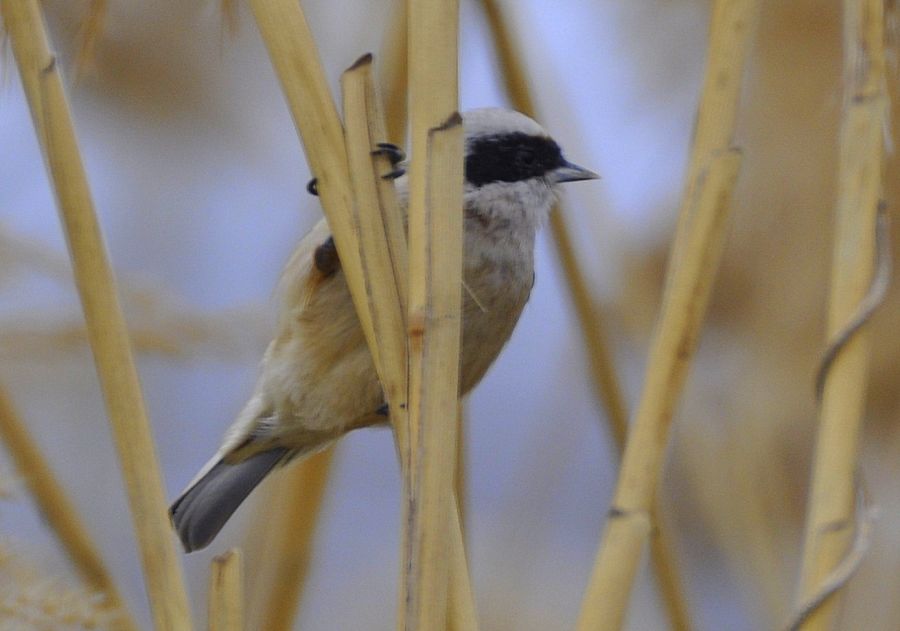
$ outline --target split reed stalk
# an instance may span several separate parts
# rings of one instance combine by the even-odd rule
[[[587,281],[581,271],[561,204],[557,204],[550,216],[550,226],[586,348],[594,387],[599,400],[603,402],[612,435],[620,454],[623,450],[628,430],[628,421],[624,395],[620,387],[613,360],[607,346],[603,318],[591,294]],[[650,543],[652,560],[654,564],[658,583],[671,628],[677,631],[686,631],[692,627],[685,593],[679,574],[674,547],[674,540],[667,522],[663,518],[662,504],[657,498],[654,502],[653,515],[656,528]],[[482,0],[491,31],[508,95],[513,105],[517,110],[539,119],[524,64],[499,3],[494,0]]]
[[[838,185],[835,218],[836,223],[827,329],[829,343],[836,339],[854,316],[871,283],[874,263],[876,226],[884,163],[884,133],[888,110],[888,99],[885,88],[885,21],[883,0],[844,0],[844,55],[846,90],[840,141]],[[827,374],[820,412],[820,422],[814,459],[798,598],[802,602],[813,598],[847,553],[858,525],[855,518],[857,461],[868,374],[870,339],[865,327],[856,333],[836,355]],[[800,628],[810,630],[831,629],[836,614],[839,589],[808,617]]]
[[[139,629],[121,596],[100,554],[80,516],[18,414],[4,389],[0,386],[0,437],[6,445],[17,470],[37,505],[41,514],[58,538],[70,560],[86,586],[104,597],[103,610],[111,612],[110,628],[119,631],[135,631]]]
[[[603,537],[578,622],[579,631],[621,629],[643,547],[653,528],[651,513],[664,457],[668,429],[692,359],[724,241],[728,221],[730,198],[740,165],[740,153],[733,149],[714,155],[708,166],[697,178],[695,202],[686,208],[692,217],[683,247],[681,260],[670,264],[669,288],[666,293],[650,352],[644,388],[624,454],[619,478]]]
[[[244,631],[244,598],[242,556],[239,549],[233,549],[224,554],[216,557],[211,561],[208,601],[208,625],[210,631]],[[271,627],[260,627],[268,630]]]
[[[33,121],[54,188],[64,227],[96,365],[123,473],[155,625],[158,630],[183,630],[191,627],[187,597],[171,531],[155,448],[131,351],[128,335],[92,202],[55,56],[51,53],[37,0],[2,0],[2,11],[31,111]]]
[[[256,567],[251,567],[253,582],[248,609],[248,618],[254,628],[270,631],[288,631],[293,628],[310,568],[317,526],[334,457],[334,448],[329,448],[280,473],[272,482],[268,490],[267,511],[258,513],[248,533],[255,538],[249,542],[248,557],[258,559]]]

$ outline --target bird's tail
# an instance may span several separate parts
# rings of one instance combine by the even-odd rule
[[[249,494],[277,465],[291,458],[292,450],[282,447],[256,453],[239,462],[229,463],[222,459],[214,464],[174,502],[170,509],[171,519],[186,552],[202,549],[210,543]]]

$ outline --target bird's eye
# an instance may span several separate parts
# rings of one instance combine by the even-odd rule
[[[527,167],[533,167],[536,163],[536,156],[533,150],[529,149],[521,149],[518,154],[518,160],[520,164]]]

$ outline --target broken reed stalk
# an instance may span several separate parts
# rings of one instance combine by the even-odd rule
[[[244,601],[242,556],[239,549],[232,549],[224,554],[216,557],[211,561],[208,600],[208,625],[209,631],[243,631],[244,627],[243,605]],[[260,627],[267,629],[271,627]]]
[[[846,90],[840,138],[839,170],[835,219],[836,223],[827,329],[828,341],[835,340],[854,316],[858,306],[867,294],[873,275],[877,214],[882,185],[884,154],[884,131],[887,120],[888,100],[885,88],[885,21],[883,0],[844,0],[844,57]],[[855,517],[859,442],[864,411],[869,359],[869,336],[865,326],[853,336],[835,357],[826,376],[813,467],[798,598],[801,602],[812,598],[848,552],[857,524]],[[839,600],[835,591],[801,626],[807,630],[831,628]]]
[[[618,629],[622,626],[643,546],[652,531],[651,511],[664,458],[667,432],[693,356],[725,238],[731,195],[740,165],[740,154],[735,148],[714,154],[707,169],[700,172],[695,190],[696,198],[687,210],[692,217],[680,259],[670,270],[669,284],[651,347],[644,387],[623,458],[620,475],[578,624],[579,631]]]
[[[80,516],[29,432],[18,415],[4,389],[0,386],[0,437],[7,446],[9,454],[47,524],[55,533],[70,560],[86,586],[103,596],[103,610],[111,613],[110,628],[119,631],[138,631],[138,627],[120,594],[101,556]]]
[[[410,293],[409,326],[410,361],[409,402],[411,433],[417,437],[413,460],[416,502],[412,506],[411,576],[415,581],[415,589],[410,594],[410,621],[413,629],[441,629],[446,627],[449,578],[448,522],[451,511],[459,511],[454,497],[459,399],[459,358],[461,335],[461,292],[463,204],[463,121],[458,113],[451,116],[445,124],[429,131],[426,147],[425,160],[425,201],[421,212],[410,209]]]
[[[190,614],[180,566],[174,545],[154,443],[131,351],[128,335],[92,202],[55,56],[51,53],[37,0],[2,0],[2,13],[30,107],[35,128],[54,187],[87,326],[92,350],[118,453],[140,551],[148,595],[156,628],[167,631],[190,629]]]
[[[248,542],[248,558],[256,559],[256,565],[249,568],[254,579],[248,607],[248,618],[253,628],[275,631],[288,631],[293,628],[311,563],[316,530],[334,457],[333,447],[311,457],[280,473],[271,483],[267,491],[266,510],[258,512],[249,530],[253,540]]]
[[[586,280],[580,268],[561,204],[557,204],[550,215],[550,226],[581,331],[585,341],[592,379],[598,397],[603,403],[614,440],[620,453],[624,448],[628,427],[625,399],[620,386],[612,358],[607,347],[602,316],[594,301]],[[686,597],[680,578],[674,548],[674,540],[667,523],[663,519],[662,503],[656,498],[653,510],[656,531],[651,540],[651,554],[659,586],[671,627],[677,631],[686,631],[692,627]],[[491,31],[508,95],[516,109],[539,119],[523,62],[500,6],[495,0],[482,0]]]
[[[448,601],[452,608],[471,594],[459,519],[458,502],[454,499],[455,457],[459,401],[458,389],[461,328],[461,295],[463,216],[463,155],[464,133],[458,110],[458,59],[459,1],[408,0],[408,30],[411,151],[409,210],[409,391],[411,466],[407,482],[414,490],[414,502],[405,505],[412,510],[405,518],[412,525],[408,562],[407,627],[417,629],[440,629],[446,626]],[[447,558],[456,558],[461,567],[451,569]],[[452,518],[450,533],[446,530],[448,514]],[[474,607],[470,610],[470,624],[474,625]]]

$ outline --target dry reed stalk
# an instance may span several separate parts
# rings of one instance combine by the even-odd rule
[[[410,442],[412,459],[406,482],[413,491],[405,520],[411,524],[408,568],[407,627],[417,629],[443,629],[447,620],[448,592],[470,594],[468,573],[450,572],[448,557],[458,556],[464,562],[457,502],[453,498],[458,408],[458,395],[462,253],[463,127],[458,111],[458,57],[459,1],[408,1],[408,30],[411,151],[409,210],[409,313],[408,317]],[[452,549],[458,532],[460,550]],[[455,521],[447,532],[448,516]]]
[[[313,456],[282,473],[273,480],[267,494],[267,510],[259,512],[249,532],[253,539],[248,543],[258,554],[249,556],[258,558],[257,567],[251,567],[253,582],[248,617],[253,627],[270,631],[288,631],[293,628],[310,568],[316,531],[334,458],[334,449],[330,448]]]
[[[360,258],[360,243],[353,225],[355,213],[346,149],[341,142],[342,128],[331,98],[310,32],[301,8],[289,0],[253,0],[251,4],[257,23],[268,50],[314,173],[319,180],[319,188],[326,217],[335,240],[349,288],[376,366],[383,366],[366,291],[366,280]],[[450,524],[450,545],[453,559],[462,559],[465,568],[458,519]],[[401,454],[410,441],[399,439],[404,430],[403,423],[395,423]],[[452,601],[471,605],[471,593],[450,590],[460,597]],[[401,603],[406,604],[405,592],[401,587]],[[400,623],[405,626],[405,617],[400,615]],[[407,465],[403,471],[412,471]]]
[[[359,247],[352,223],[354,201],[350,181],[342,124],[329,89],[312,34],[299,3],[289,0],[251,0],[250,4],[260,32],[279,80],[297,130],[300,136],[308,163],[317,180],[321,204],[337,248],[345,275],[363,331],[377,365],[377,348],[374,342],[371,317],[365,297],[364,279],[360,273]]]
[[[415,436],[412,464],[415,501],[409,516],[412,525],[409,566],[414,587],[410,590],[408,623],[415,629],[441,629],[446,627],[449,577],[448,522],[451,513],[458,510],[454,497],[459,396],[459,357],[461,333],[461,305],[463,173],[462,155],[464,138],[461,116],[454,113],[443,125],[430,130],[424,155],[426,170],[424,207],[418,212],[410,209],[410,286],[409,332],[410,358],[409,400],[411,435]]]
[[[369,307],[373,317],[373,327],[380,349],[377,367],[389,403],[404,479],[404,507],[416,503],[410,466],[412,450],[409,435],[407,332],[408,277],[409,257],[403,219],[392,184],[380,177],[392,168],[387,157],[376,154],[373,159],[371,149],[384,134],[384,124],[372,76],[371,56],[366,55],[342,76],[342,82],[346,129],[347,152],[358,212],[354,213],[354,225],[358,238]],[[459,519],[456,510],[451,510],[447,542],[453,578],[450,591],[450,616],[455,629],[475,629],[474,613]],[[398,627],[406,628],[409,583],[404,576],[400,591]],[[411,557],[410,537],[405,528],[402,547],[403,567],[408,568]],[[450,508],[458,508],[456,500],[451,500]]]
[[[211,563],[208,599],[208,627],[210,631],[242,631],[244,627],[243,598],[244,598],[242,557],[240,550],[236,548],[214,558]]]
[[[626,405],[613,362],[607,347],[603,319],[580,268],[562,207],[558,204],[550,215],[550,227],[586,346],[593,384],[599,399],[603,402],[613,437],[620,453],[624,448],[628,427]],[[651,553],[660,590],[672,628],[681,631],[692,628],[686,597],[680,578],[674,548],[674,539],[667,524],[662,517],[664,513],[661,503],[657,498],[654,505],[655,534],[651,539]],[[538,117],[524,64],[499,3],[494,0],[482,0],[491,31],[509,97],[516,109],[533,117]]]
[[[344,103],[346,144],[351,182],[356,203],[352,220],[358,241],[367,305],[373,320],[373,345],[380,347],[375,364],[391,411],[392,420],[402,437],[407,424],[407,367],[406,322],[408,255],[402,215],[392,184],[380,176],[393,170],[386,156],[376,155],[373,160],[372,149],[378,141],[380,115],[373,108],[377,107],[371,68],[372,55],[365,55],[342,75],[341,83]],[[407,457],[401,448],[401,458]]]
[[[692,216],[689,212],[699,177],[714,155],[729,148],[734,134],[745,64],[758,20],[760,0],[714,0],[712,8],[704,81],[695,121],[691,152],[676,230],[673,240],[666,286],[668,290],[673,264],[679,261]]]
[[[252,545],[262,548],[262,555],[251,602],[250,617],[260,628],[274,631],[290,629],[296,616],[308,573],[314,535],[334,454],[332,448],[301,463],[278,479],[268,494],[278,506],[277,513],[255,522],[249,530],[251,537],[266,537],[265,545],[258,541]],[[405,345],[406,289],[406,235],[399,209],[395,213],[383,213],[383,208],[397,208],[393,186],[389,181],[376,178],[379,203],[377,211],[384,214],[384,225],[388,227],[390,255],[394,275],[399,277],[392,289],[396,288],[401,300],[400,316],[403,318],[397,328],[403,338],[401,359],[404,367],[400,374],[404,381],[399,387],[405,401],[406,356]],[[362,173],[372,169],[372,159],[367,148],[389,137],[378,126],[381,118],[377,113],[368,117],[378,106],[371,80],[370,63],[365,63],[358,69],[364,73],[365,102],[354,104],[365,106],[361,121],[373,128],[366,130],[354,129],[354,133],[367,139],[358,145],[347,135],[348,158],[352,147],[364,148],[365,160],[360,168]],[[392,81],[400,81],[394,90],[400,91],[402,98],[394,98],[390,106],[394,111],[392,119],[405,119],[405,108],[399,105],[405,103],[406,49],[396,41],[406,42],[406,21],[404,16],[402,29],[394,26],[387,45],[395,57],[402,54],[403,72],[395,74]],[[386,342],[380,331],[381,320],[377,320],[376,335],[383,346]],[[375,159],[378,166],[387,168],[389,161],[383,156]],[[372,247],[360,243],[361,257]],[[401,16],[405,15],[405,2],[398,5]],[[359,222],[360,214],[354,211],[354,222]],[[344,99],[345,110],[349,102],[345,92]],[[398,406],[404,416],[406,411]],[[387,288],[379,285],[378,290]]]
[[[835,220],[836,226],[828,316],[827,335],[830,342],[839,337],[868,293],[873,274],[877,217],[882,183],[884,155],[884,130],[887,119],[888,101],[885,89],[885,21],[883,0],[845,0],[844,5],[844,55],[846,90],[840,141],[839,170]],[[799,591],[799,601],[813,599],[828,577],[848,552],[857,525],[855,517],[857,462],[869,364],[869,335],[864,327],[849,339],[833,360],[825,377],[816,450],[814,458]],[[837,591],[804,620],[803,629],[830,629],[837,610]]]
[[[116,444],[141,555],[148,594],[156,627],[161,630],[189,629],[191,625],[187,597],[167,515],[167,508],[154,444],[131,351],[128,335],[92,202],[55,56],[50,51],[37,0],[2,0],[2,11],[31,111],[35,128],[54,187],[89,333],[96,366]]]
[[[385,138],[390,142],[402,146],[406,139],[408,82],[408,21],[406,0],[397,0],[395,11],[384,37],[380,61],[380,83],[383,97],[387,132]]]
[[[24,481],[49,527],[54,531],[79,575],[87,587],[103,595],[102,608],[110,612],[112,618],[110,624],[111,628],[126,631],[137,631],[139,628],[127,608],[109,572],[76,509],[14,408],[4,389],[0,386],[0,437],[4,442],[20,476]]]
[[[732,148],[715,155],[697,180],[695,200],[685,209],[692,216],[680,260],[670,264],[670,278],[650,352],[644,387],[623,457],[620,475],[578,624],[579,631],[618,629],[622,626],[643,546],[653,527],[651,513],[664,456],[668,429],[693,356],[725,238],[731,195],[740,165],[740,153]]]
[[[76,78],[84,75],[93,64],[96,47],[102,33],[108,9],[108,0],[91,0],[86,16],[79,28],[78,37],[79,43],[75,61],[75,69]]]

